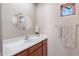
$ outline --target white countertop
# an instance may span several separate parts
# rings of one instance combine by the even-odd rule
[[[26,36],[19,37],[5,40],[3,40],[3,56],[11,56],[16,54],[34,45],[38,43],[47,38],[47,35],[40,35],[39,37],[34,35],[30,35],[29,39],[27,40],[25,40]]]

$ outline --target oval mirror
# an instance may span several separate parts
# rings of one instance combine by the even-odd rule
[[[13,25],[15,25],[21,29],[26,30],[30,29],[32,26],[32,22],[31,18],[22,14],[18,14],[12,17],[12,21]]]

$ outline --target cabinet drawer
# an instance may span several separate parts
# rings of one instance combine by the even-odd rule
[[[39,43],[29,48],[29,54],[35,51],[41,47],[42,46],[42,42]]]
[[[27,56],[28,52],[28,50],[25,50],[15,55],[16,56]]]
[[[42,48],[41,46],[40,48],[31,54],[29,55],[32,56],[42,56],[43,55]]]

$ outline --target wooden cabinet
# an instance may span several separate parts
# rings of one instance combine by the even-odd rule
[[[27,56],[28,54],[28,50],[25,50],[15,55],[16,56]]]
[[[42,52],[43,54],[42,49],[42,47],[40,47],[40,48],[36,50],[36,51],[29,55],[32,56],[43,56]]]
[[[41,47],[42,47],[42,42],[39,43],[29,48],[29,54],[31,54],[37,50]]]
[[[44,40],[43,43],[43,56],[47,56],[47,40]]]
[[[15,55],[16,56],[47,56],[47,39],[44,40],[38,43],[33,46],[32,46],[29,48]]]

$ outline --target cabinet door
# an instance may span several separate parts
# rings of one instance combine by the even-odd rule
[[[47,44],[44,44],[43,47],[43,56],[47,56]]]
[[[43,55],[42,51],[42,47],[40,47],[40,48],[36,50],[36,51],[29,55],[32,56],[42,56]]]
[[[43,43],[43,56],[47,56],[47,40],[44,40]]]
[[[27,50],[24,51],[19,53],[14,56],[27,56],[28,52]]]
[[[34,52],[40,48],[41,46],[42,48],[42,42],[41,42],[39,43],[38,43],[33,46],[29,48],[29,54],[33,53]]]

